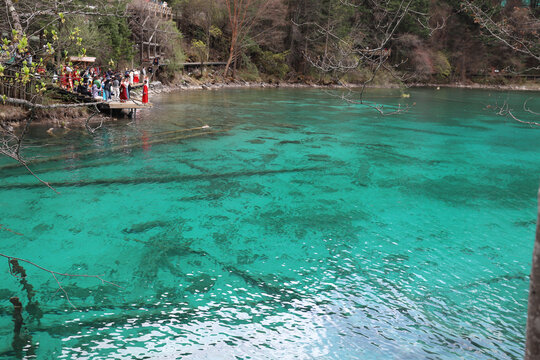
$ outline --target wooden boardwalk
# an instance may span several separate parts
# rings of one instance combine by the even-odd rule
[[[139,101],[129,100],[125,102],[115,101],[104,102],[99,105],[102,106],[106,109],[139,109],[152,108],[154,104],[148,103],[144,104]]]
[[[186,62],[184,63],[180,63],[180,66],[189,67],[199,67],[203,65],[206,66],[224,66],[228,63],[224,62],[203,62],[205,63],[197,62]]]

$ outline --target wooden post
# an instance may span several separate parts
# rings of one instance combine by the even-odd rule
[[[143,63],[144,45],[144,26],[141,26],[141,30],[140,47],[140,60],[141,66]]]

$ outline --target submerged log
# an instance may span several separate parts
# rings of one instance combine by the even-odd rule
[[[204,126],[203,126],[199,127],[179,130],[170,131],[156,134],[155,136],[159,136],[159,139],[143,142],[142,141],[127,145],[119,145],[108,148],[103,148],[68,154],[61,155],[47,158],[31,160],[27,162],[29,166],[33,166],[39,164],[75,158],[81,158],[99,153],[123,151],[123,150],[142,146],[144,144],[151,145],[172,142],[193,137],[202,136],[226,132],[229,130],[204,131],[206,132],[172,137],[161,138],[162,135],[175,134],[197,130],[204,130],[209,128]],[[20,163],[13,163],[0,166],[0,170],[12,168],[20,167]]]
[[[141,184],[164,183],[172,183],[182,181],[192,181],[225,178],[233,178],[249,176],[258,176],[274,174],[293,173],[305,172],[323,170],[327,168],[323,167],[308,167],[306,168],[278,169],[272,170],[261,170],[243,171],[223,173],[216,173],[180,174],[172,174],[167,176],[145,177],[136,176],[136,174],[132,177],[104,179],[86,180],[67,182],[50,182],[56,187],[72,187],[95,186],[118,184],[127,184],[132,185]],[[33,182],[25,184],[10,184],[0,185],[0,189],[9,189],[22,188],[24,189],[42,187],[44,185]]]

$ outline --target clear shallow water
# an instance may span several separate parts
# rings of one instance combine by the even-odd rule
[[[77,309],[70,308],[51,277],[26,265],[29,281],[37,288],[43,319],[27,323],[38,359],[270,359],[287,358],[310,359],[519,359],[523,354],[529,269],[534,235],[540,163],[540,131],[492,115],[484,106],[507,98],[517,106],[530,95],[529,106],[540,101],[537,93],[503,93],[445,89],[438,91],[420,89],[407,91],[416,105],[406,114],[386,118],[359,106],[349,106],[319,90],[245,90],[179,93],[152,99],[158,106],[139,115],[136,122],[117,121],[92,136],[76,130],[44,140],[36,130],[29,153],[39,155],[32,168],[62,193],[57,195],[5,160],[0,167],[0,224],[23,235],[0,229],[2,252],[26,258],[59,272],[100,274],[124,288],[105,286],[95,279],[60,279]],[[13,359],[10,295],[25,296],[6,266],[0,287],[0,359]],[[370,97],[391,106],[401,100],[391,91],[373,91]],[[210,130],[192,129],[208,123]]]

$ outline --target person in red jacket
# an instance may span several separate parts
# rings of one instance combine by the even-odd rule
[[[119,93],[120,102],[126,102],[128,98],[128,91],[126,81],[125,79],[121,82],[120,87],[120,95]]]
[[[144,80],[144,83],[142,97],[142,103],[147,104],[148,102],[148,81],[146,80]]]

